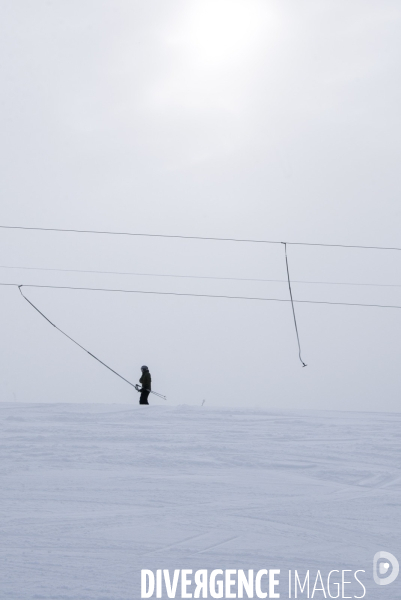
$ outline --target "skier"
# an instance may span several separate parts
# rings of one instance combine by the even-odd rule
[[[137,390],[141,392],[139,404],[148,405],[148,397],[150,393],[151,389],[151,375],[147,366],[143,365],[141,368],[142,374],[139,381],[142,385],[142,388]]]

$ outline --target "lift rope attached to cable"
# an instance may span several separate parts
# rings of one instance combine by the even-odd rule
[[[301,349],[298,329],[297,324],[295,311],[291,285],[289,269],[287,253],[287,242],[282,242],[284,246],[285,251],[285,255],[287,275],[289,291],[293,315],[296,334],[297,338],[299,353],[299,358],[301,362],[303,367],[308,366],[304,362],[301,356]]]
[[[121,375],[97,357],[85,348],[75,340],[57,326],[51,321],[26,297],[22,291],[22,285],[19,285],[18,288],[22,296],[43,318],[56,329],[71,341],[83,350],[102,365],[121,379],[137,390],[135,391],[139,391],[136,384],[134,384]],[[166,400],[166,397],[158,393],[151,390],[145,390],[165,400]]]

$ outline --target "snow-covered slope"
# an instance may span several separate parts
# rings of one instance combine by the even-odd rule
[[[333,569],[367,570],[362,576],[369,598],[401,598],[401,578],[389,586],[376,586],[372,579],[373,554],[383,549],[401,557],[401,414],[257,411],[158,406],[35,404],[0,404],[1,449],[0,600],[131,600],[140,598],[140,569],[281,569],[283,580],[280,584],[281,597],[287,597],[287,569],[327,573]],[[361,588],[349,588],[352,594],[361,595]],[[316,592],[315,599],[324,597],[322,592]]]

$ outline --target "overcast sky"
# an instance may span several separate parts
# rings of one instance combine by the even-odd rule
[[[400,246],[400,208],[401,4],[395,0],[128,0],[4,2],[0,30],[1,60],[1,224],[348,244]],[[401,310],[295,304],[304,361],[309,367],[301,368],[290,304],[283,303],[34,289],[25,292],[53,322],[127,378],[137,381],[141,364],[149,364],[155,390],[167,394],[169,403],[219,405],[400,411]],[[286,280],[283,245],[260,245],[0,230],[0,266]],[[2,342],[0,387],[1,401],[52,402],[138,402],[138,394],[53,330],[20,296],[17,289],[1,287],[0,292]],[[13,282],[283,298],[289,298],[285,282],[259,282],[69,273],[0,268],[0,282]],[[289,246],[291,277],[297,281],[388,284],[401,285],[401,252]],[[294,282],[294,298],[401,305],[401,287],[340,286]]]

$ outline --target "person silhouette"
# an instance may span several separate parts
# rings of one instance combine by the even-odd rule
[[[139,381],[142,385],[142,388],[137,390],[141,393],[140,397],[139,404],[149,405],[148,399],[151,389],[151,375],[148,367],[145,365],[141,367],[142,374]]]

